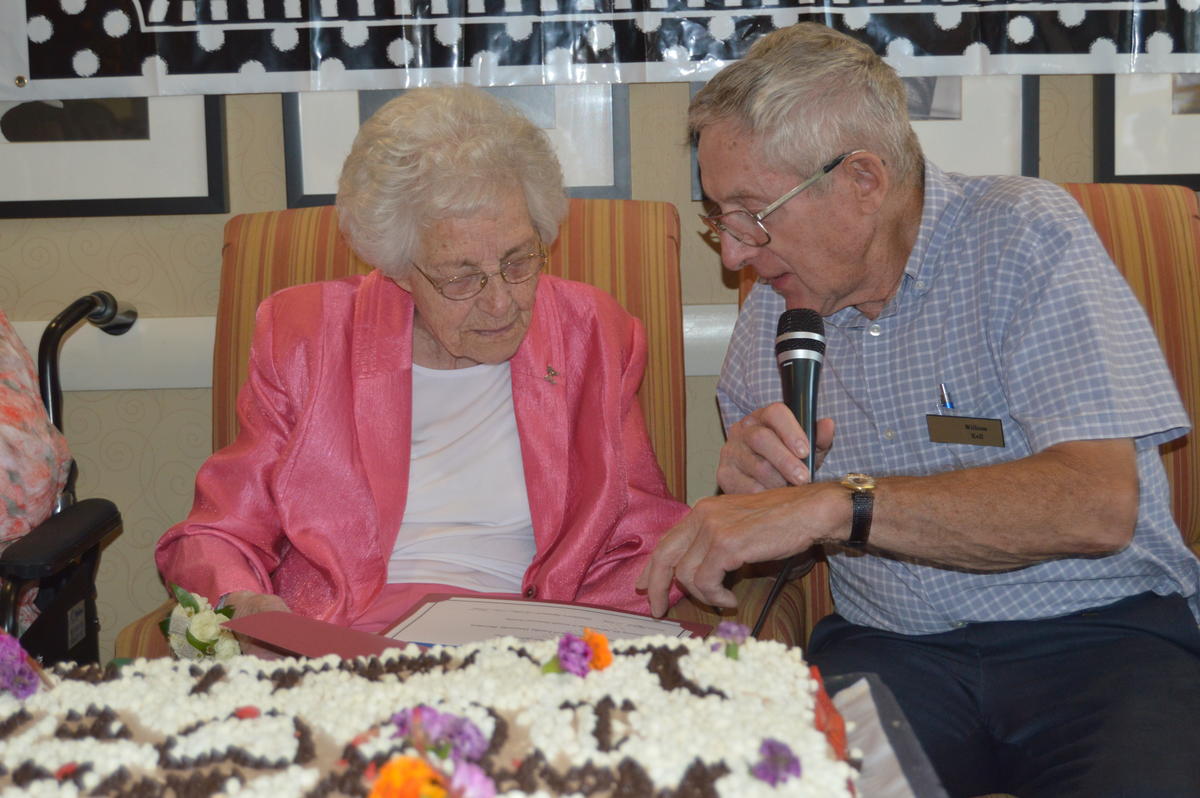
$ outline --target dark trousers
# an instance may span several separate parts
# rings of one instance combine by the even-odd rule
[[[1056,619],[978,623],[941,634],[910,636],[854,625],[835,615],[822,620],[813,631],[806,657],[825,674],[876,672],[894,694],[949,794],[956,798],[1004,791],[1022,798],[1118,798],[1195,798],[1200,795],[1200,629],[1182,597],[1145,594],[1099,608]]]

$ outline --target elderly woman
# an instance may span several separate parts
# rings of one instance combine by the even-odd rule
[[[643,329],[611,297],[592,287],[540,274],[566,208],[560,167],[544,134],[517,112],[477,89],[415,89],[390,102],[362,126],[343,168],[336,202],[343,231],[352,248],[376,269],[368,275],[286,289],[265,301],[258,312],[247,383],[239,396],[240,435],[200,468],[192,513],[160,539],[155,557],[163,578],[216,601],[224,596],[239,613],[281,608],[371,632],[389,625],[426,592],[488,592],[591,603],[638,612],[649,610],[633,583],[661,534],[688,510],[670,497],[648,439],[636,397],[646,358]]]

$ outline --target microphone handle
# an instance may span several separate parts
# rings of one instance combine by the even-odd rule
[[[797,358],[787,361],[779,367],[784,402],[792,411],[809,440],[809,451],[805,460],[811,479],[815,473],[815,410],[820,368],[820,362],[806,358]],[[772,585],[751,631],[751,636],[757,639],[772,606],[787,578],[802,578],[816,563],[816,555],[810,549],[789,557],[782,566]]]
[[[815,471],[815,410],[820,368],[820,362],[805,358],[796,358],[786,362],[780,367],[783,401],[792,411],[809,441],[809,451],[805,461],[810,474],[810,481]]]

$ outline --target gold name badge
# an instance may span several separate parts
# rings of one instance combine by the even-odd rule
[[[1003,447],[1005,445],[1001,419],[965,417],[959,416],[927,415],[926,418],[931,442]]]

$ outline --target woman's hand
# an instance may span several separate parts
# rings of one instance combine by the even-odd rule
[[[285,602],[278,595],[258,593],[251,591],[234,591],[225,597],[225,605],[233,607],[235,619],[258,613],[274,611],[291,612]],[[258,644],[254,639],[235,633],[243,653],[266,659],[279,658],[280,654],[278,650]]]

